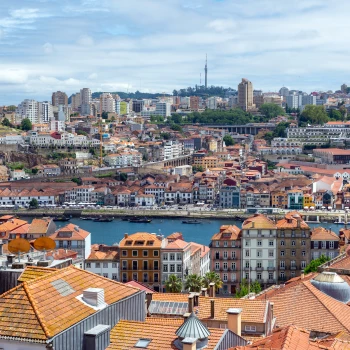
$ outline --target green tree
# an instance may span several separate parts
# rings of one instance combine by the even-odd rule
[[[203,167],[200,165],[193,165],[192,167],[192,171],[193,173],[202,172],[204,171]]]
[[[175,131],[181,132],[183,131],[181,126],[177,124],[173,124],[172,126],[171,124],[171,129]]]
[[[308,124],[319,125],[323,124],[329,121],[329,118],[323,106],[309,105],[307,105],[301,114],[299,119],[300,125],[304,125]]]
[[[75,132],[79,135],[82,135],[87,136],[88,134],[88,133],[82,130],[78,130]]]
[[[191,274],[189,275],[188,275],[185,281],[185,287],[184,285],[185,290],[187,290],[191,292],[200,292],[202,287],[202,279],[199,275],[195,274]]]
[[[317,268],[321,265],[330,260],[330,258],[322,254],[319,258],[313,260],[305,267],[304,272],[304,273],[317,272]]]
[[[182,290],[182,282],[180,278],[178,276],[174,275],[170,275],[166,281],[165,284],[166,291],[169,293],[180,293]]]
[[[270,144],[274,137],[273,133],[274,132],[270,131],[268,132],[267,132],[264,134],[263,139],[264,139]]]
[[[234,145],[235,142],[234,141],[233,137],[231,135],[227,134],[223,137],[223,141],[224,141],[226,146],[230,146]]]
[[[31,121],[27,118],[26,118],[22,120],[21,125],[21,129],[25,131],[28,131],[32,129],[32,125]]]
[[[2,125],[7,127],[11,127],[12,125],[9,120],[5,117],[2,121]]]
[[[108,119],[108,113],[104,111],[103,111],[101,116],[103,120],[104,118],[105,120]]]
[[[127,181],[128,177],[127,173],[120,173],[119,176],[120,181],[124,181],[123,182]]]
[[[236,293],[236,298],[241,298],[250,293],[253,293],[258,294],[261,290],[261,286],[259,282],[257,281],[254,282],[249,285],[248,281],[245,279],[244,278],[240,284],[238,291]]]
[[[36,168],[32,168],[31,171],[33,175],[36,175],[38,173],[38,169]]]
[[[39,207],[39,203],[38,203],[37,199],[33,198],[29,203],[30,208],[34,208],[35,209]]]
[[[276,117],[281,115],[285,115],[285,113],[284,109],[280,106],[276,104],[272,103],[263,103],[259,109],[260,112],[270,119],[272,118],[276,118]]]
[[[14,105],[9,105],[11,106],[7,106],[6,109],[8,111],[12,111],[12,112],[16,110],[17,107]]]
[[[80,185],[78,186],[82,185],[82,181],[81,178],[72,178],[72,180],[70,181],[77,183],[77,185]]]
[[[202,280],[202,283],[203,287],[208,289],[211,282],[215,284],[215,289],[219,289],[222,288],[223,283],[221,279],[220,278],[219,274],[213,271],[208,271],[204,276]]]
[[[160,136],[162,138],[165,140],[169,140],[171,137],[170,133],[161,133]]]

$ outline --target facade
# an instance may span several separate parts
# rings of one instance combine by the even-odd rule
[[[240,208],[241,205],[240,200],[240,188],[238,185],[236,180],[232,179],[225,179],[220,189],[219,196],[219,206],[223,208]]]
[[[91,115],[91,105],[92,99],[91,90],[88,88],[84,88],[80,90],[81,105],[80,106],[81,110],[80,111],[82,115]]]
[[[50,121],[53,117],[53,109],[51,103],[47,101],[43,102],[39,102],[39,112],[38,110],[39,115],[39,119],[41,123],[49,123]]]
[[[22,238],[32,239],[36,239],[41,237],[45,237],[49,236],[55,232],[57,228],[55,223],[52,218],[41,218],[43,219],[34,218],[30,225],[29,226],[26,236]]]
[[[81,104],[81,96],[80,92],[77,93],[72,95],[71,98],[71,106],[72,110],[76,111],[80,108]]]
[[[57,107],[61,105],[66,106],[68,106],[68,97],[66,93],[65,92],[57,91],[52,94],[52,105]]]
[[[323,148],[319,149],[314,149],[313,151],[313,155],[318,158],[320,158],[321,162],[325,164],[349,164],[350,162],[350,150],[334,148],[322,149]]]
[[[237,226],[231,225],[224,225],[220,227],[220,231],[212,236],[210,245],[211,255],[211,271],[217,272],[223,282],[223,287],[219,290],[219,294],[235,294],[239,286],[241,279],[241,237],[240,230]]]
[[[111,113],[115,112],[116,107],[115,104],[115,100],[111,94],[109,93],[102,93],[100,96],[100,113],[104,112]]]
[[[132,103],[132,110],[136,113],[140,113],[144,110],[144,106],[145,104],[144,100],[133,100]]]
[[[183,144],[179,142],[175,141],[168,141],[163,144],[164,149],[164,160],[168,160],[180,157],[181,156],[185,153],[184,152]]]
[[[241,237],[242,244],[241,261],[242,265],[241,270],[241,278],[253,282],[257,280],[259,283],[265,286],[275,284],[277,275],[276,268],[277,242],[277,227],[275,223],[264,215],[256,214],[253,217],[249,218],[243,222]]]
[[[168,102],[163,102],[161,101],[156,103],[156,107],[155,114],[159,116],[167,117],[171,116],[171,104]]]
[[[318,227],[313,229],[311,233],[311,259],[318,259],[322,254],[332,259],[339,255],[339,246],[340,238],[334,232],[323,227]]]
[[[125,234],[124,238],[121,240],[119,245],[120,249],[120,272],[121,280],[123,283],[134,280],[144,283],[151,287],[156,291],[160,291],[161,285],[161,271],[160,267],[161,257],[161,249],[166,246],[166,239],[162,236],[144,232],[140,232],[131,235]]]
[[[28,99],[25,99],[23,102],[18,105],[16,112],[17,115],[22,119],[28,118],[33,124],[37,124],[40,123],[39,112],[39,106],[37,101]]]
[[[113,154],[108,154],[104,159],[105,162],[110,166],[117,167],[117,168],[130,166],[137,167],[141,165],[142,163],[142,155],[140,152],[131,150],[125,150],[124,152]]]
[[[248,80],[246,79],[242,79],[242,81],[238,86],[238,106],[244,110],[246,111],[255,108],[254,104],[253,103],[253,87],[252,83]]]
[[[301,275],[302,271],[310,262],[311,253],[310,255],[311,237],[310,228],[304,221],[299,213],[295,212],[290,212],[284,216],[286,217],[277,222],[277,262],[276,266],[278,270],[278,280],[282,282]]]
[[[298,109],[299,107],[299,95],[295,94],[292,94],[285,97],[287,107],[293,109]]]
[[[288,209],[295,210],[299,210],[303,209],[303,197],[304,195],[302,190],[294,189],[295,190],[290,190],[287,192],[288,198]]]

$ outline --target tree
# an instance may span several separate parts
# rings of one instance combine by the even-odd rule
[[[21,129],[25,131],[28,131],[32,129],[32,125],[31,121],[27,118],[26,118],[22,120],[21,125]]]
[[[330,258],[322,254],[319,258],[313,260],[305,267],[304,272],[304,273],[317,272],[318,267],[326,262],[330,260]]]
[[[35,209],[39,207],[39,203],[38,203],[37,199],[33,198],[29,203],[30,208],[34,208]]]
[[[234,141],[233,137],[230,135],[228,134],[223,137],[223,141],[224,141],[226,146],[230,146],[234,145],[235,142]]]
[[[173,124],[172,126],[171,124],[171,129],[175,131],[181,132],[183,131],[181,126],[177,124]]]
[[[270,119],[272,118],[276,118],[276,117],[281,115],[285,115],[285,113],[284,109],[280,106],[276,104],[272,103],[263,103],[259,109],[260,112]]]
[[[178,276],[174,275],[170,275],[166,281],[165,284],[166,291],[169,293],[180,293],[182,290],[182,282],[180,278]]]
[[[103,120],[104,119],[108,119],[108,113],[104,111],[103,111],[101,116]]]
[[[193,165],[192,167],[192,171],[193,173],[202,172],[204,171],[203,167],[200,165]]]
[[[12,112],[16,110],[18,108],[14,105],[9,105],[11,106],[7,106],[6,109],[8,111],[12,111]]]
[[[197,292],[197,293],[201,291],[202,283],[202,279],[199,275],[195,274],[189,274],[186,279],[184,288],[187,290],[189,290],[191,292]]]
[[[5,117],[2,121],[2,125],[7,127],[11,127],[12,125],[9,120]]]
[[[263,137],[264,141],[265,140],[270,144],[274,137],[273,134],[273,132],[269,131],[270,132],[266,132]]]
[[[248,281],[245,279],[244,278],[240,284],[239,289],[236,293],[236,298],[241,298],[250,293],[253,293],[258,294],[261,290],[261,286],[259,282],[257,281],[255,281],[249,285]]]
[[[79,135],[82,135],[87,136],[88,134],[88,133],[82,130],[78,130],[75,132]]]
[[[303,111],[300,116],[299,121],[301,125],[311,124],[315,124],[318,125],[323,124],[329,121],[328,115],[327,114],[323,106],[310,105],[306,105],[304,110]]]
[[[127,181],[128,177],[127,173],[120,173],[119,176],[120,181],[124,181],[123,182]]]
[[[170,133],[161,133],[160,136],[162,138],[165,140],[169,140],[171,137]]]
[[[80,185],[78,186],[82,185],[82,181],[81,178],[72,178],[72,180],[70,181],[77,183],[77,185]]]
[[[208,290],[210,283],[214,283],[215,285],[215,289],[219,289],[222,288],[223,283],[221,279],[220,278],[219,274],[213,271],[208,271],[203,278],[202,283],[203,287],[207,288]]]

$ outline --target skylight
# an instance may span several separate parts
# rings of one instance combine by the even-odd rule
[[[150,344],[151,340],[152,339],[146,339],[140,338],[135,345],[135,347],[140,348],[148,348],[146,347]]]

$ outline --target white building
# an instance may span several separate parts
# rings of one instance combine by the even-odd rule
[[[111,94],[109,93],[102,93],[100,97],[100,113],[104,112],[111,113],[115,112],[116,108],[116,105],[115,100]]]
[[[55,204],[55,193],[50,192],[48,191],[44,192],[40,192],[34,189],[30,190],[12,191],[8,188],[0,191],[0,205],[15,205],[26,206],[30,203],[32,199],[36,199],[40,205]]]
[[[290,95],[286,96],[286,104],[288,107],[289,108],[294,109],[298,109],[299,107],[299,95],[292,94],[294,95]]]
[[[180,157],[181,156],[184,154],[184,149],[183,144],[176,141],[168,141],[163,144],[164,149],[164,160],[168,160]]]
[[[157,102],[156,105],[155,114],[160,116],[167,117],[171,116],[171,104],[168,102]]]
[[[110,166],[117,167],[117,168],[124,167],[132,166],[136,167],[141,165],[142,163],[142,155],[140,152],[131,150],[124,150],[124,152],[114,154],[110,154],[105,157],[104,159],[106,163]]]
[[[304,95],[306,96],[302,96],[302,104],[303,106],[310,105],[316,105],[316,96],[312,95]]]
[[[94,203],[95,201],[94,187],[90,185],[86,185],[82,186],[78,186],[71,189],[65,191],[65,202],[76,203]]]
[[[207,101],[208,105],[207,104],[208,109],[212,109],[213,110],[217,109],[217,97],[213,96],[215,97],[209,97]]]
[[[17,115],[22,119],[28,118],[33,124],[37,124],[40,123],[39,112],[39,106],[37,101],[28,99],[25,99],[23,102],[18,105],[16,112]]]
[[[135,205],[138,206],[147,206],[145,207],[153,206],[156,204],[156,200],[154,195],[152,194],[139,194],[135,196]]]
[[[24,138],[22,135],[12,134],[8,134],[1,137],[0,138],[0,144],[4,144],[8,145],[13,144],[17,144],[24,143]]]
[[[241,268],[242,274],[242,279],[252,280],[250,282],[258,281],[263,284],[275,284],[277,276],[276,272],[277,250],[277,246],[276,233],[277,227],[272,220],[261,214],[257,214],[252,217],[245,220],[242,226],[242,246],[241,257],[242,264]]]
[[[59,132],[63,132],[65,129],[65,122],[63,121],[55,120],[53,117],[50,122],[50,131]]]
[[[49,123],[49,122],[53,116],[53,108],[51,103],[47,101],[43,101],[45,102],[39,102],[39,119],[41,123]]]

